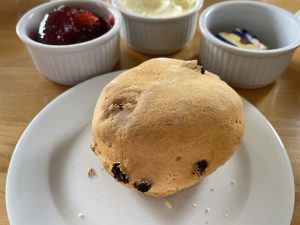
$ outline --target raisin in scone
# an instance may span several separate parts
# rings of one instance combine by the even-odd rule
[[[113,176],[116,180],[131,189],[139,191],[149,195],[160,197],[170,195],[195,184],[212,173],[229,159],[238,147],[243,135],[244,127],[243,105],[240,97],[234,90],[216,76],[208,72],[201,71],[196,61],[186,61],[163,58],[157,58],[145,62],[134,68],[123,73],[106,85],[99,98],[94,113],[92,125],[92,149],[99,158],[107,172]]]

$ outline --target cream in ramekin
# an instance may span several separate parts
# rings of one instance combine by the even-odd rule
[[[160,55],[167,54],[177,51],[183,48],[193,37],[196,29],[197,17],[199,9],[203,6],[203,0],[196,0],[193,6],[189,9],[175,15],[168,15],[158,16],[138,14],[126,9],[120,4],[119,0],[112,0],[114,6],[115,6],[122,12],[124,23],[121,29],[121,36],[127,43],[130,47],[138,51],[148,54]]]
[[[190,10],[196,6],[197,0],[146,0],[142,1],[130,0],[118,0],[119,6],[125,11],[127,11],[134,14],[141,15],[147,17],[156,17],[160,18],[165,17],[170,17],[179,15],[184,13]]]

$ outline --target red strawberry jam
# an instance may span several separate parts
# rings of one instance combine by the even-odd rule
[[[41,43],[52,45],[66,45],[79,43],[91,40],[100,36],[101,36],[110,30],[114,24],[114,18],[110,19],[107,21],[100,17],[87,10],[75,8],[67,6],[62,5],[56,8],[51,12],[46,14],[41,22],[38,30],[33,39]]]

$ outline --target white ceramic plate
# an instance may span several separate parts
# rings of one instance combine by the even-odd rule
[[[198,185],[165,199],[156,199],[127,189],[119,184],[101,169],[101,166],[89,147],[91,142],[91,121],[96,101],[103,87],[121,72],[114,72],[87,81],[67,91],[53,101],[38,114],[25,131],[15,149],[8,172],[6,196],[8,214],[11,225],[61,225],[65,224],[76,225],[87,224],[92,225],[114,225],[118,224],[129,225],[200,225],[204,224],[219,225],[286,225],[290,224],[294,203],[294,182],[290,162],[281,140],[267,120],[254,107],[244,100],[246,124],[245,135],[239,150],[226,164]],[[96,171],[96,176],[90,178],[86,176],[87,167],[93,167]],[[166,207],[164,203],[166,199],[172,203],[173,208]],[[83,214],[83,218],[78,217],[79,212]]]

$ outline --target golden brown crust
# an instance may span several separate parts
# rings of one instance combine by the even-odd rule
[[[147,61],[138,66],[123,73],[112,81],[103,89],[96,106],[92,124],[93,142],[93,148],[101,160],[105,169],[112,175],[112,164],[121,163],[130,181],[124,185],[136,191],[136,182],[146,182],[152,186],[145,194],[161,197],[172,194],[197,183],[204,177],[210,174],[227,161],[235,151],[241,140],[244,128],[243,108],[241,99],[234,90],[216,76],[208,72],[202,75],[196,61],[184,61],[172,59],[160,58]],[[197,165],[202,159],[209,164],[201,176],[197,170]]]

